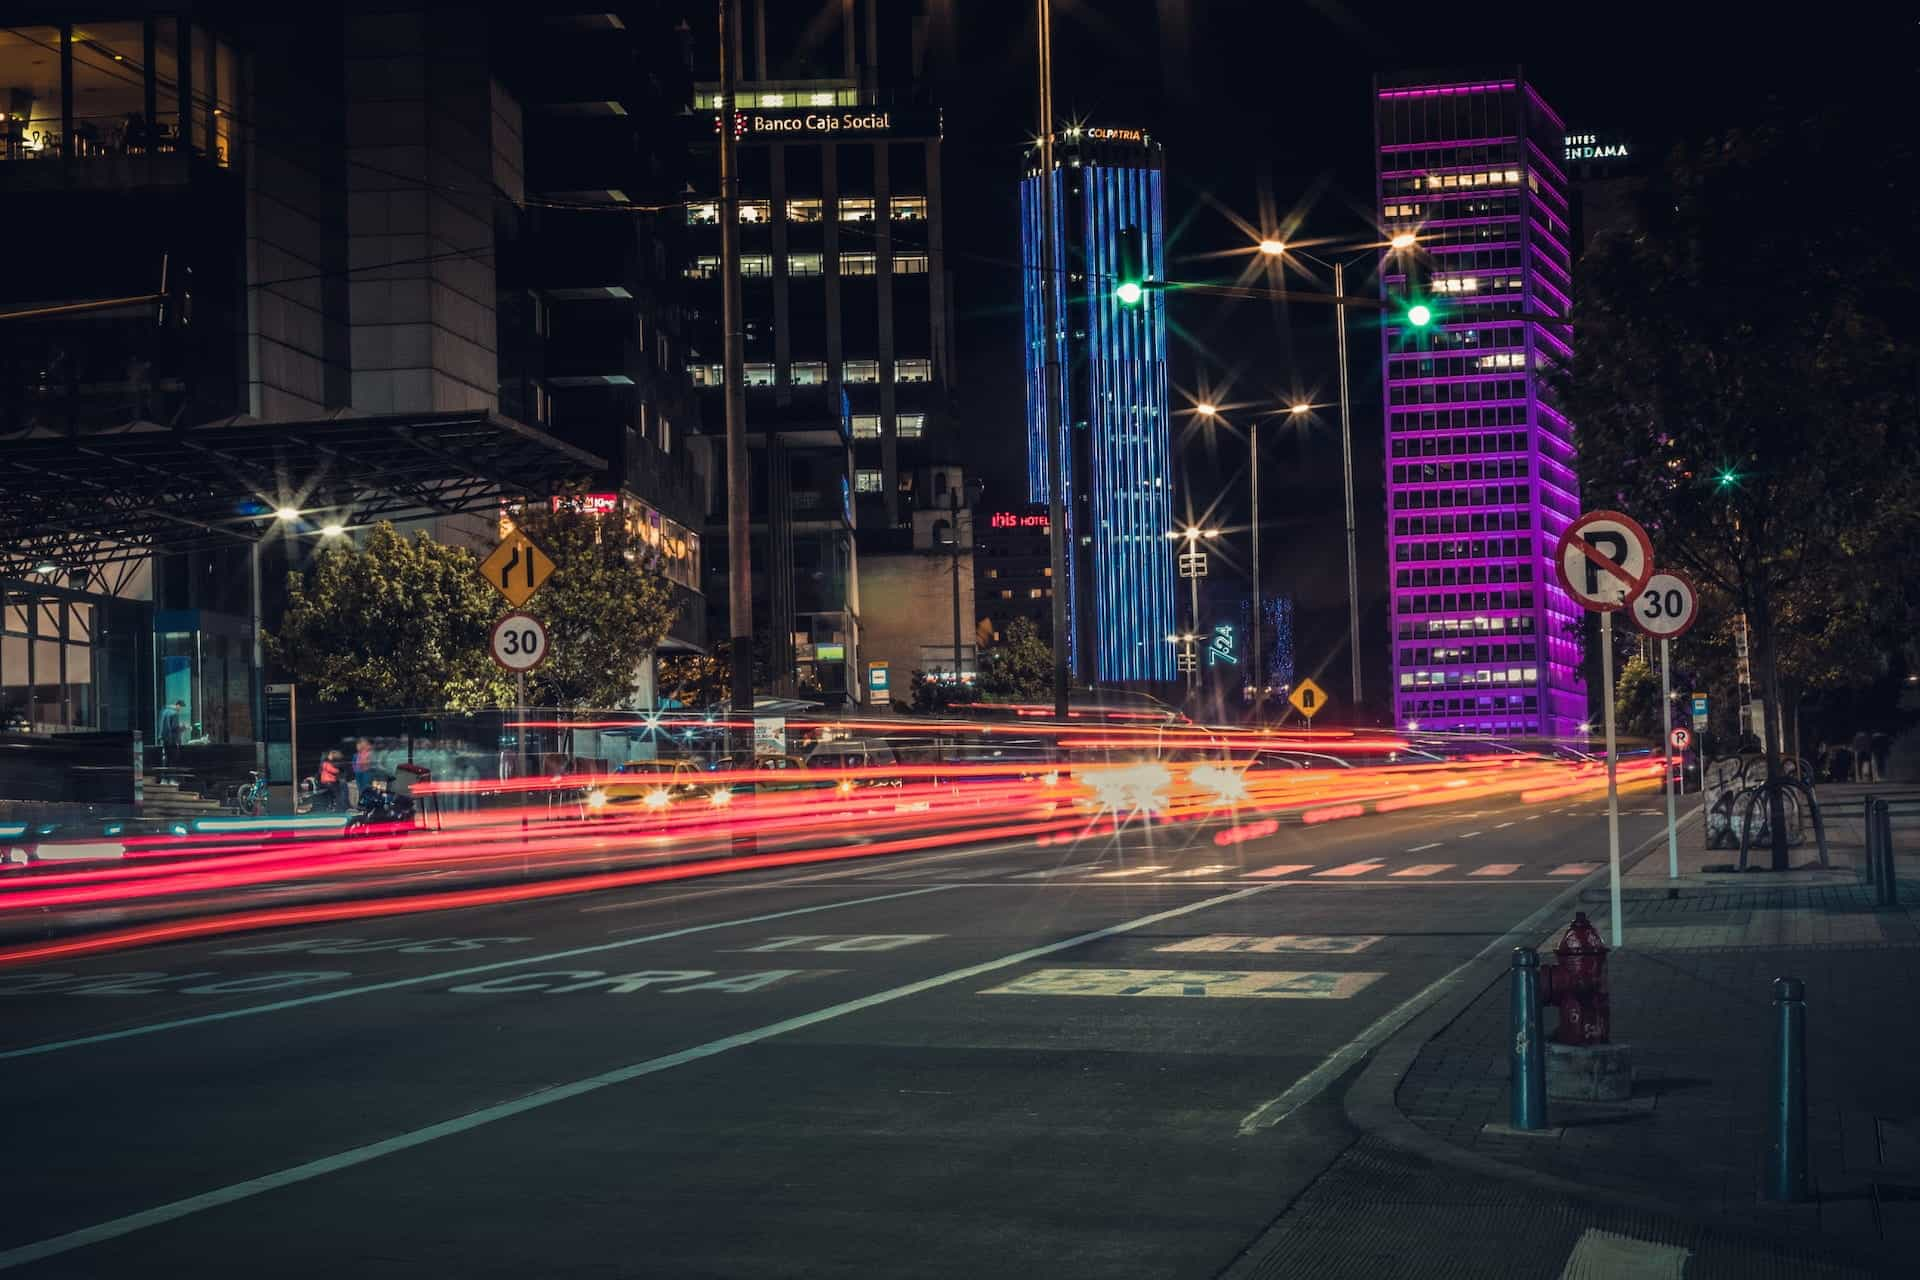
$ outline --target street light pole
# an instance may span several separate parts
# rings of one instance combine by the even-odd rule
[[[960,495],[957,490],[950,489],[949,493],[951,517],[949,539],[952,550],[952,627],[955,689],[957,693],[962,684],[962,639],[960,583]]]
[[[1252,609],[1249,665],[1252,670],[1254,683],[1253,706],[1255,721],[1261,720],[1265,693],[1265,670],[1261,645],[1262,637],[1262,612],[1260,558],[1261,528],[1259,502],[1259,485],[1260,473],[1258,447],[1259,422],[1256,417],[1249,429],[1251,493],[1251,543]]]
[[[1053,183],[1054,173],[1050,0],[1037,0],[1040,161],[1040,287],[1044,367],[1041,420],[1046,440],[1052,598],[1054,715],[1064,721],[1068,718],[1070,626],[1067,592],[1069,582],[1066,508],[1063,491],[1064,453],[1058,404],[1062,382],[1057,343],[1056,280]]]
[[[1337,352],[1339,379],[1339,403],[1343,461],[1345,524],[1349,610],[1352,707],[1357,720],[1362,703],[1362,676],[1357,579],[1357,562],[1349,368],[1347,348],[1347,316],[1345,280],[1345,263],[1334,266],[1335,296],[1342,301],[1336,305]]]
[[[744,336],[739,267],[739,182],[735,133],[735,80],[731,13],[734,0],[718,0],[720,83],[718,107],[720,115],[719,141],[724,408],[725,416],[729,595],[731,658],[730,702],[735,726],[753,715],[752,635],[753,631],[750,541],[750,479],[744,419]],[[745,745],[738,755],[751,759],[751,725]]]

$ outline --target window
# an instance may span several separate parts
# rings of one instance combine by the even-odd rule
[[[716,255],[701,255],[694,258],[686,267],[684,271],[685,276],[690,279],[716,279],[720,269],[720,258]]]
[[[854,488],[856,493],[879,493],[883,491],[884,472],[876,469],[857,469],[855,473],[855,481]]]
[[[796,253],[788,256],[788,272],[790,276],[804,276],[817,277],[823,274],[823,259],[821,253]]]
[[[659,446],[662,452],[670,453],[672,449],[673,433],[673,428],[671,420],[663,414],[659,420]]]
[[[770,387],[775,385],[774,365],[769,362],[749,362],[744,365],[744,385],[748,387]]]
[[[931,361],[927,359],[901,359],[894,362],[895,379],[896,383],[925,382],[931,381]]]
[[[999,593],[999,597],[1004,600],[1009,600],[1013,599],[1013,590],[1002,588]]]
[[[812,386],[825,384],[826,378],[826,367],[824,361],[807,361],[803,362],[793,362],[790,366],[792,384],[796,386]]]
[[[823,218],[823,208],[821,198],[789,198],[786,202],[786,214],[789,221],[797,223],[820,223]]]
[[[744,224],[765,224],[771,220],[770,202],[766,200],[744,200],[740,202],[739,211],[740,222]]]
[[[719,220],[718,203],[713,201],[690,202],[686,208],[687,224],[692,225],[717,225]]]
[[[900,439],[917,439],[924,435],[925,414],[919,412],[899,414],[896,419],[896,434]]]
[[[741,278],[769,278],[772,273],[772,257],[766,254],[744,254],[739,258]]]
[[[843,371],[842,380],[847,383],[877,383],[879,379],[879,365],[877,360],[846,360],[842,366]]]
[[[927,254],[912,253],[914,254],[896,254],[893,259],[893,270],[895,274],[923,274],[928,271],[929,259]]]
[[[870,276],[876,274],[877,266],[877,254],[870,252],[858,252],[840,254],[840,273],[844,276]]]
[[[896,196],[891,201],[891,215],[894,220],[903,221],[916,221],[925,220],[927,216],[927,204],[925,196]]]
[[[870,197],[840,197],[837,204],[839,220],[843,222],[873,222],[875,218],[875,200]]]
[[[878,439],[882,433],[879,414],[856,414],[851,416],[851,430],[854,439]]]
[[[1046,592],[1041,588],[1028,588],[1028,598],[1033,599],[1039,599],[1044,598]]]
[[[703,365],[690,366],[692,381],[695,386],[722,386],[724,382],[724,367],[720,365]]]

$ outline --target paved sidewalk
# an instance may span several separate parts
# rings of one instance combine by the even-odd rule
[[[1726,852],[1703,850],[1697,821],[1680,830],[1680,878],[1668,880],[1666,848],[1658,846],[1632,867],[1622,886],[1626,945],[1611,961],[1614,1040],[1634,1046],[1634,1097],[1621,1104],[1550,1103],[1555,1136],[1520,1136],[1487,1129],[1507,1120],[1507,983],[1498,978],[1420,1049],[1397,1088],[1398,1109],[1425,1132],[1485,1158],[1727,1224],[1882,1252],[1920,1247],[1920,853],[1920,828],[1896,832],[1902,907],[1877,911],[1856,870],[1862,854],[1860,788],[1823,788],[1833,868],[1776,873],[1708,874],[1700,866],[1727,861]],[[1778,1205],[1760,1199],[1767,1135],[1772,979],[1800,977],[1807,987],[1809,1132],[1815,1195],[1807,1205]],[[1584,890],[1581,904],[1606,934],[1607,886],[1602,880]],[[1795,850],[1796,868],[1814,859],[1812,849]]]

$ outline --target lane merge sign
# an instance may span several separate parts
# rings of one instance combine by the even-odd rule
[[[544,625],[531,615],[516,612],[505,615],[494,624],[490,636],[490,653],[494,661],[505,670],[517,674],[533,670],[546,660],[549,650],[548,636]]]
[[[1632,518],[1618,511],[1596,510],[1579,516],[1561,537],[1555,553],[1555,567],[1562,585],[1585,610],[1603,613],[1617,611],[1636,598],[1654,572],[1653,548],[1647,532]]]
[[[521,608],[550,578],[556,567],[552,558],[523,533],[516,529],[509,533],[481,563],[482,576],[516,609]]]
[[[1633,603],[1630,613],[1634,624],[1642,631],[1656,639],[1677,639],[1693,626],[1698,617],[1699,601],[1697,590],[1687,578],[1670,570],[1661,570],[1652,574]]]

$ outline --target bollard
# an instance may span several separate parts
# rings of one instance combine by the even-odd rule
[[[1868,796],[1863,798],[1864,866],[1864,877],[1877,896],[1879,881],[1878,829],[1876,819],[1876,802],[1874,797]]]
[[[1512,954],[1510,1014],[1510,1127],[1515,1130],[1538,1130],[1548,1128],[1546,1087],[1545,1048],[1541,1032],[1539,955],[1533,948],[1515,947]]]
[[[1800,1202],[1808,1199],[1809,1174],[1806,1141],[1807,1115],[1805,1068],[1806,1013],[1803,981],[1793,978],[1779,978],[1773,984],[1776,1031],[1770,1104],[1770,1145],[1767,1162],[1765,1198],[1778,1202]]]
[[[1876,905],[1882,907],[1897,906],[1897,891],[1889,805],[1887,801],[1876,799],[1870,803],[1869,833],[1870,864],[1872,868]]]

